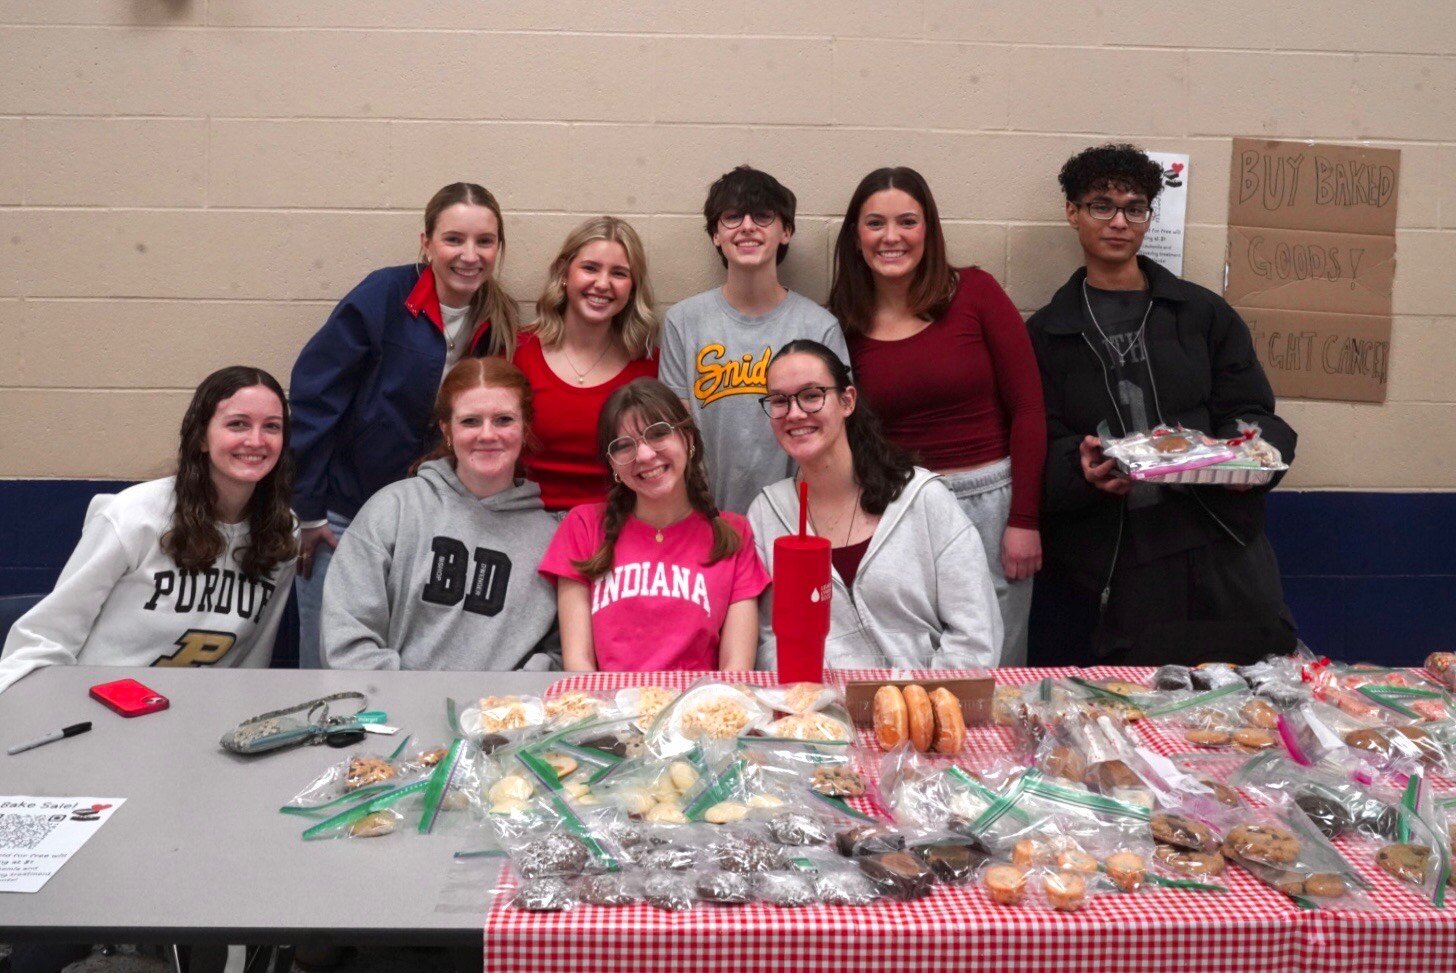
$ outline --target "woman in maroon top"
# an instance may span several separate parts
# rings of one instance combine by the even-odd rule
[[[918,463],[943,475],[982,537],[1005,628],[1004,666],[1024,663],[1032,576],[1042,565],[1038,519],[1046,444],[1045,414],[1036,360],[1022,317],[993,277],[974,266],[958,270],[950,266],[936,204],[924,177],[910,167],[879,168],[865,177],[852,195],[836,244],[834,274],[828,306],[845,329],[857,386],[880,417],[890,440],[916,454]]]
[[[622,219],[604,215],[585,221],[569,234],[548,272],[547,281],[537,305],[538,319],[524,328],[512,361],[526,374],[532,388],[535,417],[532,426],[534,443],[523,455],[526,477],[540,485],[546,510],[561,513],[577,505],[600,502],[606,497],[610,477],[596,442],[598,416],[610,393],[638,378],[657,376],[657,360],[653,356],[660,328],[655,316],[644,248],[636,232]]]

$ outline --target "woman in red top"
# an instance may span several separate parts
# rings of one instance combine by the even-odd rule
[[[980,268],[951,268],[935,201],[923,177],[912,168],[881,168],[864,177],[852,196],[837,241],[829,307],[845,329],[857,386],[881,419],[890,440],[917,455],[919,464],[942,474],[981,536],[1006,629],[1002,665],[1024,665],[1032,576],[1042,565],[1038,520],[1046,442],[1044,406],[1035,356],[1021,316],[997,282]]]
[[[538,319],[525,327],[512,359],[531,382],[535,414],[533,433],[537,443],[523,455],[526,476],[540,485],[546,510],[565,511],[577,505],[604,501],[610,476],[597,447],[596,430],[601,408],[612,392],[639,377],[657,377],[657,362],[653,355],[660,327],[654,312],[645,252],[637,233],[624,220],[604,215],[584,222],[569,234],[549,270],[547,282],[537,305]]]

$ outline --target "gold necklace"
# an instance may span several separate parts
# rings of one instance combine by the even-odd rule
[[[564,340],[561,347],[561,354],[568,365],[576,375],[577,384],[584,385],[587,377],[604,359],[607,353],[611,350],[613,342],[609,339],[602,352],[594,362],[584,371],[577,369],[566,349]]]
[[[849,523],[843,546],[848,546],[852,535],[862,495],[862,490],[857,490],[849,515]],[[825,537],[831,540],[831,547],[833,538],[830,533],[819,529],[815,520],[811,515],[809,519],[816,535]],[[844,516],[841,512],[830,525],[829,531],[833,530]]]

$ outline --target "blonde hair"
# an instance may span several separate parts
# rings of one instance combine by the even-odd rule
[[[503,216],[497,199],[484,187],[474,183],[458,182],[443,187],[431,197],[424,210],[424,230],[427,238],[432,238],[440,214],[451,206],[462,204],[485,207],[495,215],[498,227],[499,254],[495,269],[472,297],[470,303],[471,321],[476,326],[485,321],[490,321],[488,352],[493,355],[502,355],[508,360],[513,356],[520,324],[518,307],[499,280],[497,272],[505,253],[506,240]],[[428,261],[422,247],[421,260]]]
[[[536,334],[544,347],[558,346],[565,337],[566,285],[567,271],[581,249],[589,243],[601,240],[619,243],[625,252],[632,277],[632,292],[627,304],[613,320],[611,327],[632,359],[645,358],[656,347],[660,326],[653,308],[653,295],[649,281],[645,249],[636,231],[624,220],[610,216],[600,216],[585,221],[570,232],[549,268],[546,283],[536,305],[538,318],[526,328]]]

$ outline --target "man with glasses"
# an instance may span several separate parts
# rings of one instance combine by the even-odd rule
[[[848,351],[836,319],[819,305],[780,284],[778,272],[794,232],[795,195],[767,173],[742,165],[720,177],[710,188],[704,207],[705,228],[727,271],[724,284],[684,300],[667,311],[663,330],[658,377],[683,400],[703,436],[711,491],[721,509],[742,513],[763,487],[792,474],[791,465],[759,410],[757,399],[766,393],[766,368],[775,350],[792,340],[806,337],[826,344],[847,363]]]
[[[1247,325],[1221,297],[1138,255],[1164,175],[1160,166],[1130,144],[1086,149],[1066,162],[1058,177],[1066,197],[1066,217],[1081,243],[1085,264],[1028,323],[1041,370],[1049,435],[1043,517],[1044,571],[1038,576],[1029,654],[1032,665],[1151,665],[1219,660],[1249,663],[1271,652],[1288,653],[1295,645],[1294,621],[1283,601],[1278,565],[1263,530],[1265,488],[1136,484],[1119,474],[1097,445],[1099,426],[1118,436],[1178,424],[1219,437],[1238,436],[1241,422],[1256,425],[1287,463],[1293,459],[1296,434],[1276,413],[1273,391],[1257,359]],[[1068,629],[1069,603],[1085,604],[1092,649]]]

